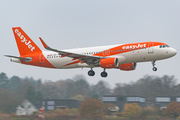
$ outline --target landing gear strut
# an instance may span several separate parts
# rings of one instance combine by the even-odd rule
[[[108,74],[107,73],[105,70],[105,68],[103,72],[101,72],[101,77],[107,77]]]
[[[153,71],[157,71],[157,68],[155,66],[155,61],[153,59],[152,63],[153,67],[152,69]]]

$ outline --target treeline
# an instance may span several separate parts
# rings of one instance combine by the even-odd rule
[[[41,107],[41,100],[44,99],[71,99],[76,99],[83,100],[87,98],[95,98],[100,99],[105,94],[110,94],[110,87],[107,83],[103,81],[99,81],[98,83],[94,85],[90,85],[87,81],[84,76],[78,75],[76,76],[72,79],[61,80],[54,82],[50,80],[47,81],[43,83],[41,79],[37,80],[36,80],[31,77],[32,78],[24,77],[26,78],[21,78],[17,76],[14,76],[10,78],[9,79],[5,72],[3,73],[4,72],[0,73],[0,111],[7,113],[13,113],[16,111],[16,107],[25,99],[27,99],[33,103],[36,107]]]
[[[113,90],[113,94],[117,95],[134,96],[141,96],[146,98],[146,103],[153,105],[154,99],[157,96],[180,96],[180,85],[178,82],[177,84],[177,79],[173,76],[164,75],[163,77],[153,76],[152,76],[147,75],[142,78],[136,81],[137,82],[123,83],[117,83],[115,88]]]
[[[19,78],[18,76],[14,76],[10,78],[9,79],[5,73],[0,73],[0,111],[7,113],[13,113],[16,111],[16,107],[25,99],[27,99],[31,101],[34,105],[39,105],[40,101],[43,99],[43,95],[40,89],[42,85],[42,84],[41,80],[35,80],[32,78]]]
[[[103,81],[100,81],[96,84],[89,84],[84,76],[80,75],[75,76],[74,78],[70,79],[55,81],[55,82],[50,80],[45,82],[43,82],[39,79],[40,80],[34,80],[36,79],[26,77],[24,78],[19,78],[18,76],[14,76],[10,78],[4,73],[0,73],[0,111],[2,111],[6,113],[11,113],[15,112],[17,105],[18,105],[25,99],[27,99],[32,102],[35,106],[40,107],[41,100],[49,98],[54,99],[77,99],[82,100],[88,98],[92,98],[101,99],[103,95],[111,94],[127,96],[142,96],[146,98],[146,102],[148,103],[152,103],[154,99],[155,96],[180,96],[180,84],[177,83],[177,79],[174,78],[174,76],[168,76],[166,75],[162,77],[154,76],[149,76],[147,75],[140,79],[134,82],[126,83],[117,83],[114,88],[110,88],[110,86],[107,82]],[[117,79],[117,81],[121,81],[119,80]],[[81,96],[80,98],[77,96]]]

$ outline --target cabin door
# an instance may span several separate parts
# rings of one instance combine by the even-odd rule
[[[153,43],[149,43],[148,46],[148,52],[149,54],[154,53],[153,48]]]

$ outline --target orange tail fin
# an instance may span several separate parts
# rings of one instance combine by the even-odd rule
[[[16,41],[20,55],[31,54],[37,52],[41,52],[41,50],[31,39],[20,27],[16,27],[12,28]]]

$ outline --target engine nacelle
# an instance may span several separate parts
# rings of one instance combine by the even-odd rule
[[[138,64],[135,63],[127,63],[119,65],[120,70],[128,71],[135,70],[136,69],[136,65]]]
[[[106,59],[101,59],[100,62],[100,66],[103,68],[117,68],[119,64],[118,63],[118,59],[116,58],[104,58]]]
[[[125,56],[120,56],[116,57],[118,58],[118,63],[120,64],[124,64],[126,61],[127,60]]]

